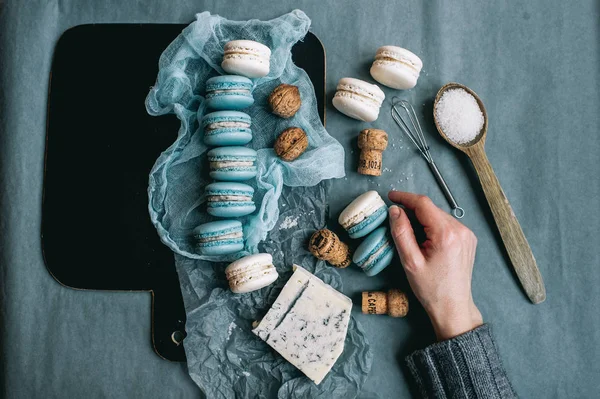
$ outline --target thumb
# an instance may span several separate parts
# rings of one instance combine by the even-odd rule
[[[400,207],[394,205],[389,208],[389,216],[391,233],[404,268],[413,269],[423,264],[425,260],[420,248],[417,243],[413,229],[407,215]]]

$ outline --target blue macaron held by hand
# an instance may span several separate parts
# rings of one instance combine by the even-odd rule
[[[250,128],[251,124],[251,117],[243,112],[235,111],[216,111],[205,115],[202,119],[201,123],[204,129],[204,141],[206,145],[213,146],[240,146],[249,143],[252,139],[252,132]]]
[[[221,147],[210,150],[207,155],[210,167],[210,177],[216,180],[223,181],[244,181],[254,178],[257,174],[257,165],[256,167],[257,154],[255,150],[247,147],[233,146],[229,147]]]
[[[244,249],[243,231],[241,222],[236,220],[220,220],[222,221],[211,222],[200,225],[193,230],[193,237],[196,242],[198,251],[203,255],[223,255],[235,253]]]
[[[206,82],[206,105],[210,108],[218,110],[240,110],[248,107],[254,103],[254,99],[252,95],[253,84],[251,80],[245,77],[236,75],[223,75],[210,78]]]
[[[211,215],[224,218],[245,216],[254,212],[256,208],[253,199],[254,189],[250,186],[246,184],[234,182],[218,182],[207,185],[205,191],[207,202],[207,212]]]
[[[394,255],[394,247],[390,238],[386,227],[380,227],[368,235],[356,250],[353,256],[353,262],[361,268],[367,276],[374,276],[390,265]]]

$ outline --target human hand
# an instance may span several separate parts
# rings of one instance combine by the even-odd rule
[[[473,301],[471,289],[471,280],[477,242],[475,235],[465,226],[433,204],[429,197],[405,192],[390,191],[388,196],[391,201],[401,204],[406,208],[414,211],[418,221],[423,225],[427,240],[419,247],[413,229],[404,210],[394,204],[389,210],[390,229],[411,288],[429,315],[438,340],[446,340],[467,332],[483,324],[482,316]]]

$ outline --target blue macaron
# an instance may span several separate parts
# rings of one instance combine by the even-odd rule
[[[252,139],[252,132],[250,128],[251,124],[251,117],[243,112],[235,111],[218,111],[206,114],[203,118],[201,122],[204,129],[204,143],[210,146],[239,146],[249,143]]]
[[[234,182],[217,182],[207,185],[205,191],[207,202],[207,212],[214,216],[227,218],[244,216],[254,212],[256,208],[252,198],[255,190],[250,186],[246,184]]]
[[[238,110],[246,108],[254,103],[254,99],[252,95],[252,91],[253,85],[251,80],[245,77],[236,75],[223,75],[211,78],[206,81],[206,105],[210,108],[220,110]]]
[[[240,221],[234,220],[222,220],[203,224],[197,227],[193,231],[193,236],[196,241],[198,251],[204,255],[223,255],[235,253],[243,250],[244,246],[242,225]]]
[[[255,177],[257,173],[257,169],[256,165],[257,155],[256,151],[247,147],[231,146],[233,147],[221,147],[210,150],[207,155],[210,166],[210,175],[213,179],[223,181],[243,181],[251,179]]]
[[[357,248],[353,256],[353,262],[359,266],[364,271],[367,276],[374,276],[390,265],[394,255],[394,247],[388,234],[388,229],[385,227],[380,227],[367,236],[361,244]]]

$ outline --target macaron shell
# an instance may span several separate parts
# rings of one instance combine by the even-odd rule
[[[249,180],[253,178],[257,175],[257,169],[254,165],[253,167],[243,168],[245,169],[240,168],[236,170],[214,170],[209,173],[210,177],[216,180],[225,181],[244,181]]]
[[[377,85],[366,82],[359,79],[351,78],[346,77],[339,80],[336,89],[338,91],[342,90],[345,91],[350,91],[366,97],[372,99],[380,105],[382,104],[385,98],[385,94]]]
[[[243,183],[231,182],[214,182],[209,184],[205,188],[205,192],[207,196],[232,195],[236,195],[253,196],[254,192],[253,187]]]
[[[269,63],[262,60],[251,55],[239,54],[234,57],[230,57],[224,58],[221,66],[226,72],[245,76],[251,78],[258,78],[266,76],[269,72],[270,67]]]
[[[200,225],[193,230],[192,235],[197,239],[204,237],[208,237],[217,235],[222,234],[226,234],[230,232],[237,231],[242,231],[242,225],[240,221],[217,221],[205,223]]]
[[[210,134],[204,133],[204,144],[211,146],[237,146],[246,144],[252,141],[253,136],[251,130],[247,128],[225,128],[221,129],[216,129],[210,132]]]
[[[232,93],[222,92],[214,95],[206,99],[206,105],[210,108],[218,110],[240,110],[246,108],[250,106],[255,102],[251,94],[245,95],[237,93]]]
[[[411,70],[410,67],[398,62],[383,62],[375,61],[370,70],[370,74],[375,80],[384,85],[395,89],[404,90],[410,89],[416,86],[418,77],[414,75],[414,70]]]
[[[207,152],[207,156],[210,161],[217,160],[220,158],[229,159],[242,157],[251,158],[256,161],[257,153],[254,149],[248,147],[236,146],[238,147],[233,147],[213,148]]]
[[[349,117],[366,122],[373,122],[378,119],[379,109],[366,104],[358,98],[350,97],[334,97],[332,103],[337,110]]]
[[[222,110],[208,113],[203,116],[201,122],[202,127],[205,128],[211,124],[223,122],[227,122],[240,123],[241,127],[250,128],[252,120],[250,116],[243,112],[232,110]]]
[[[210,203],[207,207],[207,213],[213,216],[220,217],[228,218],[233,217],[239,217],[247,215],[253,213],[256,209],[256,205],[252,202],[243,202],[243,203],[228,201],[222,202],[214,202]]]
[[[415,54],[409,50],[401,47],[391,45],[387,45],[379,48],[376,54],[376,58],[382,57],[399,60],[405,60],[411,63],[419,73],[422,68],[423,64],[421,59]]]
[[[228,42],[224,47],[224,53],[228,54],[232,52],[239,52],[253,54],[260,57],[270,59],[271,51],[269,47],[259,42],[251,40],[241,39],[239,40],[233,40]]]
[[[363,227],[349,235],[350,237],[354,239],[363,237],[374,231],[377,228],[387,219],[387,207],[385,207],[386,211],[378,214],[375,213],[369,216],[365,220],[366,222]]]
[[[242,89],[252,90],[253,84],[251,80],[246,77],[237,75],[222,75],[209,78],[206,82],[206,91],[217,90]]]
[[[244,249],[244,245],[243,241],[241,242],[233,243],[233,242],[214,244],[216,245],[202,247],[200,246],[197,247],[198,251],[203,255],[210,256],[219,255],[223,255],[232,254],[240,251]]]

